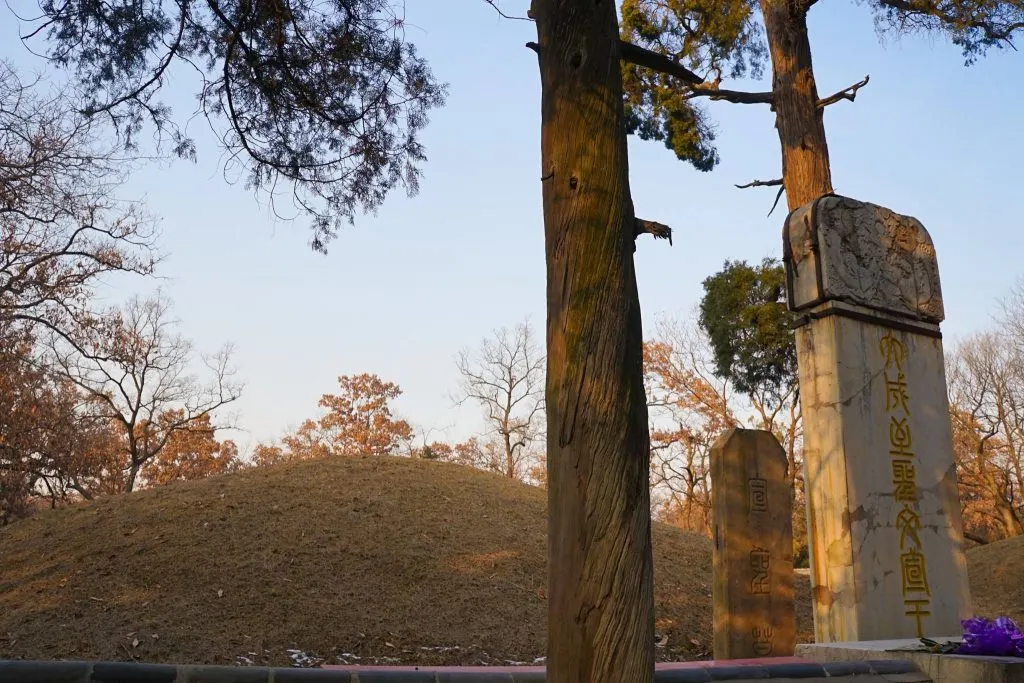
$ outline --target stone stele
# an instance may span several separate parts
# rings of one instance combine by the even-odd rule
[[[804,435],[805,478],[816,642],[832,642],[947,636],[961,631],[960,620],[969,616],[970,604],[939,321],[944,317],[935,250],[929,234],[918,220],[875,205],[829,194],[789,214],[783,232],[789,308],[801,314],[796,333]]]
[[[741,659],[793,655],[795,646],[794,586],[791,493],[787,478],[788,463],[785,452],[771,433],[763,430],[729,429],[717,440],[711,452],[713,527],[713,627],[713,650],[715,659]]]

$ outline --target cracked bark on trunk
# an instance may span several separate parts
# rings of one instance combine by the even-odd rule
[[[641,319],[633,260],[635,219],[630,195],[618,49],[618,28],[614,0],[533,0],[532,16],[536,19],[542,90],[542,171],[547,279],[547,381],[549,528],[549,603],[547,679],[550,683],[651,683],[654,669],[654,628],[648,475],[649,442],[646,401],[643,384]]]

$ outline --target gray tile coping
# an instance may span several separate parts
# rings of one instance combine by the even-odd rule
[[[475,667],[460,671],[458,667],[346,667],[311,669],[219,666],[194,666],[114,662],[84,662],[0,660],[0,683],[544,683],[544,671],[535,667]],[[883,683],[907,680],[905,674],[920,674],[913,662],[897,660],[822,663],[789,659],[777,663],[767,659],[739,664],[697,662],[659,665],[655,673],[655,683],[710,683],[714,681],[761,681],[769,678],[779,683],[798,680],[802,683],[838,678],[848,679],[852,683]]]
[[[1024,658],[974,656],[951,654],[940,654],[911,649],[920,647],[920,642],[916,639],[889,640],[802,644],[796,647],[797,655],[821,662],[854,662],[858,660],[868,660],[875,661],[887,659],[911,662],[934,683],[1024,683]],[[960,637],[932,638],[938,642],[959,641]]]

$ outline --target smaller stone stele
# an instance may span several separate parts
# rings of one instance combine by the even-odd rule
[[[787,474],[788,466],[786,454],[774,436],[768,431],[733,428],[727,431],[716,441],[711,452],[713,527],[713,650],[715,660],[791,656],[795,647],[794,585],[791,494]]]
[[[793,311],[803,311],[827,301],[840,301],[888,314],[936,324],[945,319],[935,249],[929,234],[916,218],[895,213],[884,207],[836,195],[827,195],[794,211],[786,221],[783,240],[784,258],[787,264],[788,300]]]

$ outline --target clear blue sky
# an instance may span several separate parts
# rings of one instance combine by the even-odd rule
[[[522,45],[535,36],[531,23],[502,20],[481,0],[407,0],[409,35],[452,91],[446,108],[435,112],[424,138],[429,156],[421,193],[412,200],[396,194],[376,217],[366,217],[340,235],[326,257],[310,252],[304,224],[277,224],[249,190],[227,184],[219,170],[220,152],[200,121],[191,124],[200,146],[200,162],[146,168],[135,175],[124,196],[146,198],[150,210],[161,218],[166,284],[187,335],[206,350],[232,340],[247,389],[237,408],[247,433],[236,435],[241,445],[275,436],[314,413],[319,395],[334,388],[337,375],[370,371],[402,385],[398,411],[417,426],[448,429],[448,438],[463,438],[479,426],[473,409],[454,410],[447,396],[455,387],[454,356],[460,348],[474,345],[493,328],[528,317],[543,326],[545,282],[539,172],[539,80],[535,55]],[[941,38],[914,37],[880,43],[867,5],[829,0],[811,9],[810,29],[819,88],[823,95],[872,75],[856,102],[830,106],[826,119],[836,192],[917,216],[931,232],[938,251],[947,316],[946,343],[989,324],[999,298],[1023,275],[1020,209],[1024,138],[1017,128],[1024,103],[1024,55],[1002,50],[966,69],[958,50]],[[783,209],[766,219],[773,189],[736,190],[732,184],[780,175],[779,145],[767,107],[712,103],[723,163],[705,175],[677,161],[661,144],[630,140],[631,187],[638,214],[673,226],[675,246],[642,238],[635,254],[646,329],[660,316],[687,316],[698,299],[701,281],[728,258],[755,260],[780,254]],[[193,80],[182,70],[164,98],[183,116],[191,111]],[[7,14],[0,27],[5,54],[21,66],[33,66],[16,40],[16,24]],[[506,10],[525,12],[526,0],[503,0]]]

